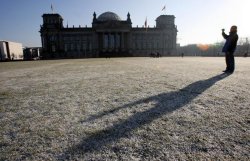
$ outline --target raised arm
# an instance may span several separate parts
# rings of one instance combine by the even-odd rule
[[[224,39],[226,39],[230,36],[226,34],[225,34],[224,30],[222,30],[222,37],[223,35]]]

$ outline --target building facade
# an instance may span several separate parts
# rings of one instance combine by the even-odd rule
[[[43,24],[40,29],[43,52],[42,57],[47,58],[83,58],[104,57],[108,56],[113,57],[138,56],[148,56],[152,53],[158,53],[164,56],[169,56],[175,54],[176,50],[176,46],[177,28],[175,24],[175,17],[172,15],[162,15],[156,18],[156,27],[150,27],[146,26],[142,27],[132,27],[132,23],[129,12],[127,15],[127,19],[123,20],[116,14],[112,12],[106,12],[97,17],[96,12],[93,15],[92,27],[72,26],[74,27],[63,26],[63,18],[58,14],[43,14]]]

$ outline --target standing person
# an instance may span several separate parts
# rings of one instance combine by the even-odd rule
[[[237,26],[232,26],[230,30],[230,31],[229,35],[225,34],[225,29],[222,29],[222,35],[226,40],[226,41],[222,50],[225,54],[226,64],[226,70],[222,71],[228,73],[233,73],[235,68],[234,54],[237,44],[238,39],[237,30]]]

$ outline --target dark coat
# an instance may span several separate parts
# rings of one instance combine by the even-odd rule
[[[228,52],[233,53],[236,49],[238,38],[238,37],[237,33],[232,33],[231,31],[229,35],[228,35],[223,32],[222,31],[222,35],[226,40],[224,47],[223,46],[222,52]]]

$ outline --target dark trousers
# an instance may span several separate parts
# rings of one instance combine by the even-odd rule
[[[225,53],[226,67],[227,65],[226,70],[230,72],[234,72],[235,67],[235,63],[234,56],[233,52],[227,52]]]

